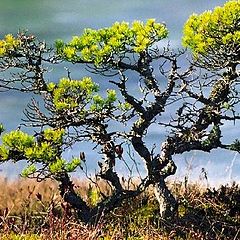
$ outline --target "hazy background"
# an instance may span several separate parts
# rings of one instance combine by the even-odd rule
[[[150,1],[142,0],[124,0],[118,1],[98,0],[67,0],[0,0],[0,35],[1,39],[7,33],[16,33],[20,30],[28,30],[36,35],[41,39],[46,40],[49,44],[53,44],[55,39],[61,38],[66,41],[70,40],[72,35],[80,35],[84,28],[99,28],[109,26],[116,21],[126,21],[131,22],[136,19],[144,21],[149,18],[154,18],[160,22],[165,22],[170,32],[171,47],[181,47],[182,26],[190,14],[194,13],[199,13],[205,10],[212,9],[217,5],[221,5],[227,1],[219,0],[154,0]],[[217,150],[210,154],[201,154],[194,152],[180,156],[175,157],[177,165],[179,166],[177,176],[181,177],[185,175],[185,169],[188,168],[189,172],[196,180],[201,172],[202,166],[207,170],[210,183],[216,183],[235,180],[239,181],[240,165],[240,159],[239,155],[231,152]],[[27,104],[29,97],[18,93],[9,92],[0,94],[0,107],[1,111],[0,120],[5,126],[7,130],[15,129],[23,116],[22,110]],[[10,177],[15,176],[19,173],[21,166],[14,167],[11,163],[0,166],[3,175]],[[229,139],[235,137],[232,133],[236,133],[236,128],[231,124],[226,127],[226,131]],[[154,133],[149,141],[156,141],[161,134],[155,129]],[[64,71],[59,68],[51,80],[58,79]]]

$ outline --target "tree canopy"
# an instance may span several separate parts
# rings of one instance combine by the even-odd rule
[[[99,66],[109,64],[118,68],[118,61],[127,58],[127,53],[140,53],[144,52],[155,43],[167,37],[168,31],[164,25],[160,23],[156,23],[154,19],[148,19],[146,23],[138,21],[134,21],[130,27],[128,22],[116,22],[111,27],[97,30],[89,29],[85,29],[81,36],[74,36],[70,42],[66,44],[59,39],[56,43],[57,53],[61,55],[65,59],[72,62],[87,62],[94,63],[95,66]]]
[[[239,1],[228,1],[224,6],[215,8],[214,11],[210,11],[210,10],[198,15],[194,14],[190,16],[184,27],[183,34],[183,45],[191,49],[194,57],[198,58],[198,61],[207,61],[206,67],[207,65],[213,68],[221,69],[228,66],[237,65],[239,62],[239,51],[240,33],[239,26],[240,12],[240,8]]]

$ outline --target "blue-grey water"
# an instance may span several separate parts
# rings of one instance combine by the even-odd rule
[[[154,18],[158,21],[165,22],[170,32],[170,36],[171,46],[176,48],[181,46],[182,26],[192,12],[199,13],[205,10],[212,9],[217,5],[221,5],[227,1],[219,0],[210,1],[208,0],[153,0],[149,1],[143,0],[124,0],[120,1],[100,0],[67,0],[43,0],[39,1],[33,0],[0,0],[0,38],[9,33],[16,33],[20,30],[27,30],[36,35],[41,39],[46,40],[49,44],[53,44],[55,39],[61,38],[66,41],[71,39],[71,36],[80,34],[84,28],[97,28],[106,27],[117,21],[123,21],[131,22],[136,19],[144,21],[149,18]],[[217,150],[210,154],[201,154],[194,152],[180,156],[174,156],[178,167],[177,177],[182,177],[186,174],[186,170],[193,178],[197,179],[200,174],[203,167],[207,170],[210,183],[217,183],[236,180],[239,181],[240,165],[240,159],[239,155],[231,152]],[[9,92],[5,93],[0,93],[0,107],[1,109],[0,120],[8,131],[17,127],[23,117],[22,111],[29,100],[28,96],[18,93]],[[16,176],[21,169],[22,165],[13,166],[12,164],[5,164],[0,167],[2,170],[2,174],[8,177]],[[156,127],[151,130],[151,137],[147,140],[150,145],[156,141],[159,145],[165,134]],[[236,138],[236,126],[230,124],[224,129],[228,139]],[[55,81],[65,74],[64,68],[58,68],[49,78],[50,81]],[[75,67],[71,67],[76,77],[86,74],[86,72],[78,71]],[[65,154],[71,156],[78,149]]]

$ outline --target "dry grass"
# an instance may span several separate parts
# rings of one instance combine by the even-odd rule
[[[20,179],[13,181],[9,181],[4,178],[0,178],[0,239],[25,240],[37,240],[66,239],[73,240],[77,239],[92,240],[115,240],[128,239],[132,240],[179,239],[209,240],[216,239],[228,239],[235,240],[240,239],[240,233],[238,229],[240,224],[240,186],[233,185],[211,190],[205,188],[200,184],[192,184],[190,185],[185,182],[176,182],[172,183],[172,188],[179,202],[179,206],[178,213],[172,222],[166,222],[162,221],[158,214],[158,206],[150,189],[136,199],[124,202],[122,207],[118,208],[112,213],[105,217],[95,226],[88,226],[84,225],[77,220],[73,211],[63,202],[58,193],[57,184],[50,180],[39,183],[33,180],[26,180]],[[89,182],[75,181],[77,190],[88,200],[88,196]],[[105,184],[99,183],[104,189],[106,193],[110,190]]]
[[[41,195],[45,202],[50,202],[51,200],[55,201],[59,201],[60,197],[57,190],[57,184],[53,181],[49,180],[43,181],[39,183],[34,180],[26,179],[19,179],[10,181],[6,178],[0,177],[0,211],[7,210],[14,214],[18,214],[23,211],[27,204],[27,203],[31,204],[28,206],[31,208],[35,207],[34,204],[36,204],[37,194]]]

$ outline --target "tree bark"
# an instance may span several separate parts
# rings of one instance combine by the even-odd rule
[[[154,183],[154,190],[155,196],[159,204],[159,206],[160,216],[164,219],[171,219],[174,215],[175,212],[177,208],[177,202],[173,195],[166,185],[165,180],[168,176],[176,174],[175,173],[177,168],[175,164],[172,159],[173,149],[174,151],[172,139],[168,138],[165,142],[162,143],[161,150],[161,155],[157,156],[153,159],[154,171],[155,178]]]
[[[161,178],[160,178],[159,182],[154,185],[154,190],[155,196],[159,204],[159,209],[161,218],[166,219],[171,219],[176,211],[177,207],[177,202],[176,200],[168,188],[163,177]]]

